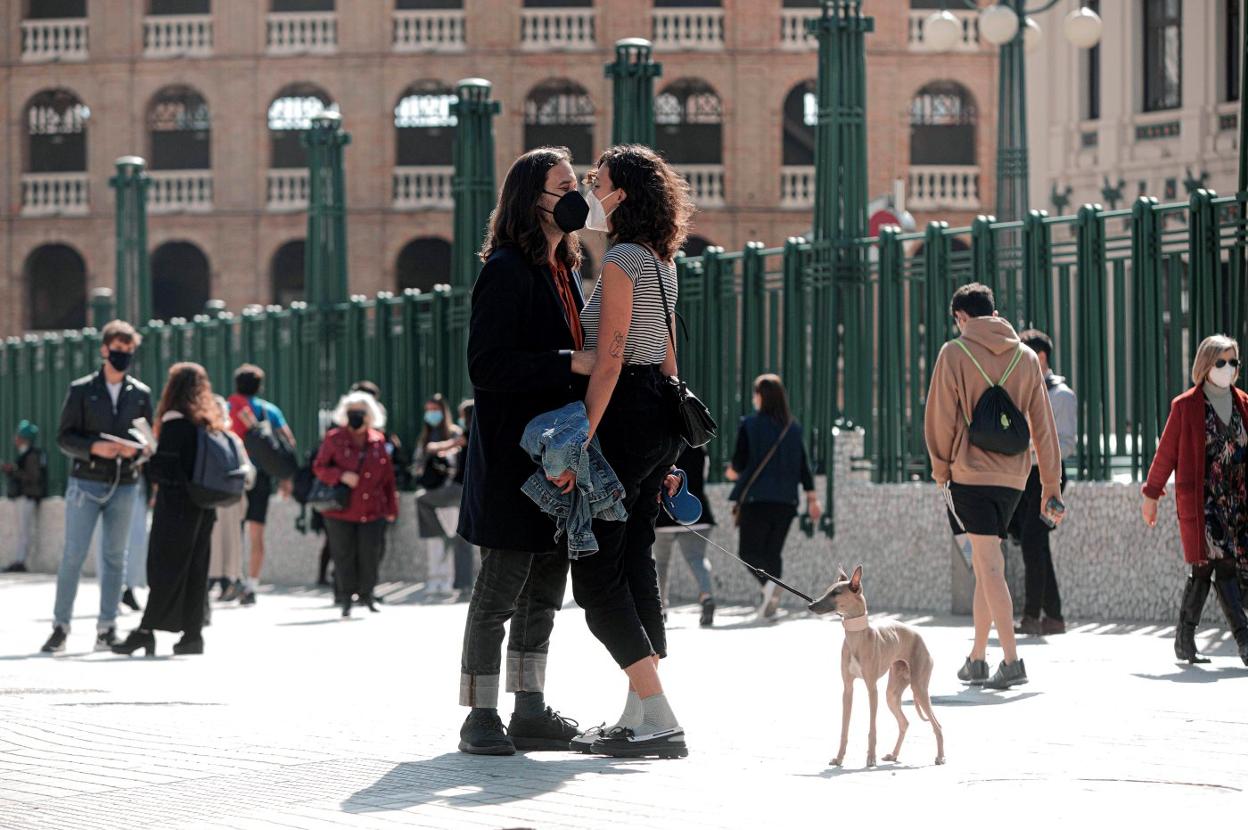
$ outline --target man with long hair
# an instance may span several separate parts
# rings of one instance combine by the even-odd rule
[[[579,287],[580,243],[576,236],[588,213],[566,148],[538,148],[518,158],[506,176],[481,255],[485,264],[474,286],[468,344],[468,364],[476,405],[468,446],[458,533],[482,549],[482,562],[469,605],[462,652],[460,704],[472,708],[461,729],[459,749],[472,754],[509,755],[518,750],[567,750],[569,740],[577,735],[575,725],[545,705],[544,682],[549,640],[557,610],[562,606],[569,567],[567,555],[557,548],[555,522],[520,490],[535,468],[519,444],[526,426],[532,418],[582,398],[585,386],[574,377],[590,373],[594,357],[583,349],[584,337],[579,317],[583,302]],[[506,690],[516,694],[516,707],[506,732],[497,712],[504,627],[510,619]]]

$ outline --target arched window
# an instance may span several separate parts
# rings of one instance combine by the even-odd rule
[[[572,81],[561,79],[543,81],[529,93],[525,102],[524,149],[528,150],[543,146],[566,146],[572,153],[574,165],[587,165],[595,159],[593,140],[593,127],[595,116],[594,104],[585,89]]]
[[[800,166],[810,166],[815,164],[815,131],[818,119],[818,108],[814,81],[806,81],[792,88],[785,100],[783,111],[782,138],[783,143],[782,160],[783,165]]]
[[[432,237],[413,239],[401,250],[396,263],[396,280],[398,292],[413,288],[426,292],[432,291],[435,285],[451,283],[451,244],[444,239]]]
[[[667,86],[655,99],[655,111],[658,148],[672,164],[722,164],[722,135],[723,113],[721,99],[710,85],[699,79],[678,79]]]
[[[169,86],[159,91],[153,99],[148,111],[147,124],[149,135],[149,165],[151,170],[205,170],[211,168],[211,123],[208,105],[202,95],[188,86]]]
[[[73,93],[63,88],[41,91],[31,99],[26,109],[27,147],[25,170],[32,173],[59,172],[85,172],[87,168],[87,124],[91,110]]]
[[[305,243],[303,239],[296,239],[283,244],[275,253],[271,261],[270,276],[274,303],[284,306],[288,306],[295,301],[304,299],[304,259]]]
[[[457,99],[451,87],[436,81],[421,81],[409,87],[397,103],[394,112],[394,123],[396,131],[396,166],[450,166],[453,162],[453,142],[457,120],[451,108]]]
[[[64,244],[47,244],[36,248],[27,258],[24,269],[24,276],[28,294],[28,325],[31,330],[44,330],[78,329],[86,325],[87,274],[84,260],[76,250]]]
[[[300,143],[300,133],[310,128],[312,118],[323,111],[338,112],[338,106],[325,91],[311,84],[300,83],[286,86],[272,102],[268,110],[267,120],[270,133],[270,167],[274,169],[298,168],[306,166],[306,151]]]
[[[715,244],[701,236],[692,235],[687,238],[682,250],[687,258],[696,258],[701,256],[708,247]]]
[[[910,165],[976,165],[976,107],[968,91],[959,84],[949,81],[940,81],[925,85],[911,101],[910,116],[911,131],[910,142]]]
[[[163,244],[152,253],[150,262],[152,279],[152,306],[154,318],[166,321],[178,317],[189,319],[202,312],[210,296],[210,270],[207,258],[198,246],[189,242],[176,241]]]

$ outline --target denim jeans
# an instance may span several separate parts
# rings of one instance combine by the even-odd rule
[[[135,484],[119,485],[114,489],[112,483],[91,481],[70,477],[65,498],[65,544],[58,572],[56,597],[54,609],[54,624],[69,629],[82,569],[97,522],[102,523],[102,533],[99,581],[100,589],[99,629],[113,628],[122,591],[127,543],[135,500]]]
[[[656,567],[652,552],[655,535],[654,525],[660,508],[658,497],[663,480],[685,444],[668,417],[657,367],[625,366],[598,431],[605,457],[626,491],[623,504],[629,515],[625,522],[594,520],[592,528],[600,546],[599,553],[572,560],[573,595],[585,612],[588,626],[622,669],[652,655],[666,656],[666,639]]]
[[[569,561],[563,551],[539,554],[483,548],[481,568],[474,585],[467,615],[461,660],[460,705],[497,709],[504,625],[510,620],[507,654],[507,692],[543,691],[548,650],[556,613],[563,604]]]
[[[17,547],[15,563],[26,563],[29,559],[34,546],[38,527],[38,515],[40,502],[34,499],[24,497],[17,500],[19,520]]]
[[[148,487],[140,481],[135,487],[135,503],[131,517],[125,561],[124,587],[128,589],[148,587],[147,574],[148,533]]]
[[[713,593],[710,562],[706,558],[707,541],[694,533],[686,530],[657,530],[653,550],[659,582],[660,592],[664,607],[668,607],[668,591],[669,573],[673,547],[678,544],[696,582],[700,594],[709,595]],[[711,532],[709,527],[703,533]]]

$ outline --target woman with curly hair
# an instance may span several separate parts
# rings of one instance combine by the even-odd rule
[[[639,144],[608,148],[586,180],[591,187],[589,229],[605,230],[613,244],[604,258],[601,276],[581,316],[585,331],[585,348],[597,351],[586,398],[590,437],[597,436],[606,459],[625,489],[626,522],[593,521],[599,552],[574,560],[571,567],[575,600],[585,609],[588,626],[628,676],[629,692],[624,713],[614,726],[591,731],[573,742],[573,748],[619,757],[683,757],[688,754],[684,734],[667,702],[658,674],[658,660],[667,654],[658,578],[652,552],[661,488],[679,485],[669,473],[684,444],[667,409],[664,387],[677,373],[672,324],[678,289],[674,258],[686,239],[693,210],[686,182],[655,152]],[[569,470],[555,481],[566,485],[576,479]]]
[[[200,364],[185,362],[172,365],[155,417],[156,452],[149,462],[151,479],[157,488],[147,558],[147,574],[150,587],[146,609],[139,627],[111,649],[116,653],[129,655],[142,647],[148,656],[155,654],[155,630],[182,632],[182,639],[172,647],[175,654],[202,654],[204,646],[202,635],[208,587],[211,536],[216,517],[215,509],[199,507],[191,498],[188,485],[194,474],[199,429],[222,433],[227,426],[205,370]]]

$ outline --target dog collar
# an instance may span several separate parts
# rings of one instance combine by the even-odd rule
[[[842,618],[843,627],[846,632],[860,632],[865,631],[869,628],[868,616],[865,614],[860,616],[851,618]]]

